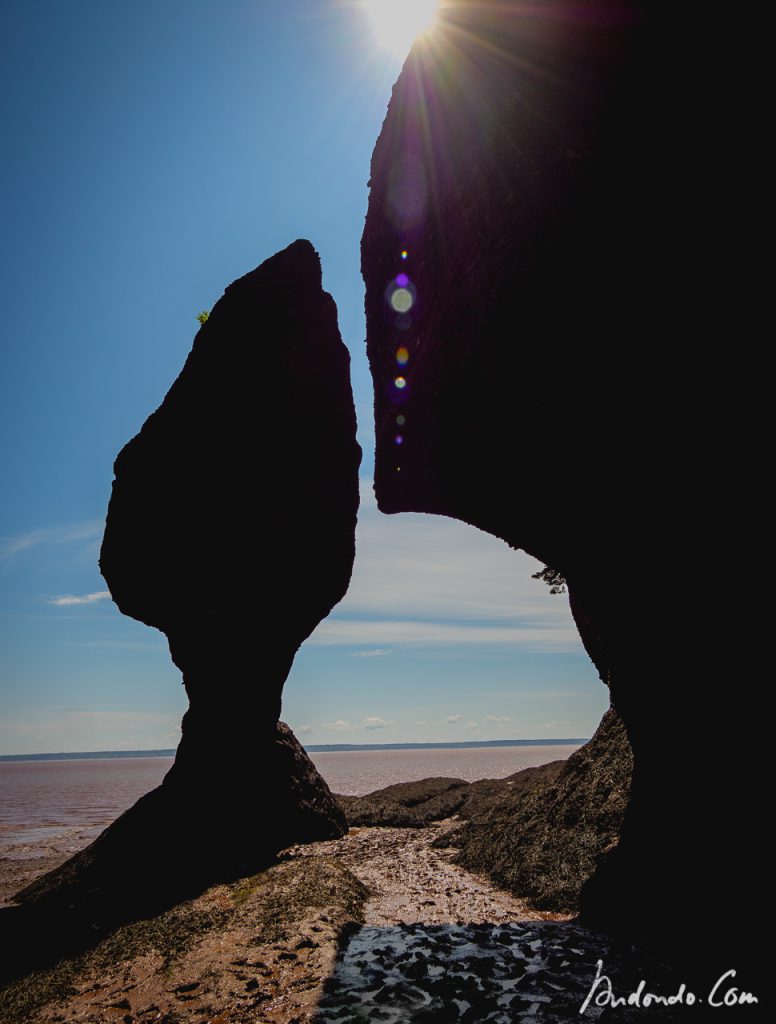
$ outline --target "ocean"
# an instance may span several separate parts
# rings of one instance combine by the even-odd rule
[[[565,758],[578,749],[578,745],[545,745],[473,748],[441,748],[362,750],[342,752],[310,752],[309,756],[334,792],[352,795],[362,795],[397,782],[412,781],[434,776],[457,777],[470,782],[485,778],[502,778],[522,769]]]
[[[0,856],[31,856],[39,842],[62,839],[86,829],[95,835],[144,794],[159,784],[174,760],[170,756],[148,757],[113,757],[105,758],[0,762]],[[507,747],[392,749],[310,752],[310,756],[333,791],[359,796],[393,783],[435,776],[450,776],[472,781],[483,778],[501,778],[519,770],[569,756],[580,744]]]

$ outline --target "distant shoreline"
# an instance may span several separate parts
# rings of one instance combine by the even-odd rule
[[[536,746],[564,746],[581,745],[587,743],[589,738],[550,738],[548,739],[525,739],[423,743],[349,744],[315,744],[305,745],[305,750],[311,753],[398,750],[485,748]],[[169,749],[113,751],[101,751],[13,754],[0,755],[0,762],[56,761],[156,757],[174,757],[176,748]]]
[[[522,739],[504,740],[421,743],[349,744],[305,745],[305,750],[312,753],[362,751],[393,750],[485,748],[505,747],[579,745],[587,743],[589,738],[553,738],[551,739]]]

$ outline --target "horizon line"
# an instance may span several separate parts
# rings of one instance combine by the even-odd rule
[[[589,738],[571,737],[573,738],[550,738],[479,740],[440,742],[427,742],[417,741],[367,744],[363,743],[302,744],[304,751],[315,753],[399,749],[452,749],[498,747],[528,746],[579,745],[587,743]],[[69,751],[7,754],[0,754],[0,762],[46,760],[89,759],[115,759],[123,757],[174,757],[178,748],[151,748],[147,749],[88,751]]]

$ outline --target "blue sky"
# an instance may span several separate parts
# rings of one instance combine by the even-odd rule
[[[285,692],[284,717],[309,743],[590,735],[605,708],[607,693],[577,641],[565,600],[529,578],[537,563],[463,524],[415,515],[383,517],[371,498],[372,449],[371,386],[365,355],[359,241],[366,207],[369,158],[401,60],[379,46],[359,0],[168,0],[127,5],[42,0],[6,8],[0,86],[4,158],[1,169],[3,310],[0,385],[2,504],[0,508],[0,753],[173,746],[186,699],[161,635],[120,615],[108,598],[96,564],[115,455],[162,399],[190,349],[199,309],[211,307],[227,284],[300,236],[309,238],[321,254],[325,286],[337,300],[342,334],[350,352],[364,463],[356,572],[350,594],[300,651]]]

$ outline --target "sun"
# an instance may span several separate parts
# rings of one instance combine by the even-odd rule
[[[403,58],[418,37],[429,31],[435,20],[440,0],[361,0],[370,20],[379,46],[395,55]]]

